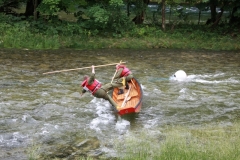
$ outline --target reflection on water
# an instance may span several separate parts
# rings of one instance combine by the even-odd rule
[[[28,155],[26,151],[28,146],[35,144],[40,145],[41,151],[48,155],[54,155],[58,157],[69,157],[78,152],[72,148],[81,148],[83,144],[90,146],[96,155],[106,152],[110,155],[114,155],[112,148],[113,141],[129,132],[135,133],[145,129],[155,130],[162,126],[170,124],[180,124],[196,126],[206,123],[222,122],[227,124],[239,118],[240,104],[239,96],[240,92],[240,75],[239,71],[240,53],[198,51],[200,52],[172,50],[107,50],[85,51],[65,50],[43,51],[1,50],[0,55],[0,149],[0,159],[26,159]],[[91,69],[44,75],[41,73],[51,71],[107,64],[119,62],[120,60],[127,61],[127,64],[143,87],[144,95],[142,111],[137,115],[131,117],[119,118],[112,110],[110,104],[106,101],[92,97],[89,93],[80,98],[80,85],[83,75],[91,73]],[[110,82],[115,70],[115,66],[96,68],[97,79],[104,83]],[[186,71],[188,76],[186,80],[181,82],[169,79],[179,69]],[[58,151],[65,147],[65,151],[59,155]],[[93,145],[97,138],[100,144]]]

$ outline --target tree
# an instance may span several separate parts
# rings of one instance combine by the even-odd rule
[[[211,13],[211,19],[210,19],[213,24],[216,20],[216,17],[217,13],[216,12],[216,8],[218,4],[218,0],[211,0],[209,1]]]
[[[24,15],[27,17],[32,16],[34,16],[34,20],[38,20],[37,19],[39,15],[39,12],[37,10],[38,5],[43,1],[41,0],[28,0],[27,3]]]
[[[132,21],[136,24],[142,24],[144,20],[144,14],[146,10],[147,5],[149,4],[150,0],[136,0],[135,4],[136,8],[136,16],[134,17]]]
[[[235,24],[240,26],[240,1],[238,0],[228,0],[230,1],[229,5],[232,7],[232,11],[231,12],[229,24],[232,25],[234,25]]]
[[[88,3],[84,0],[76,0],[72,1],[66,0],[28,0],[27,2],[25,14],[26,17],[33,16],[34,16],[35,21],[39,15],[40,14],[47,16],[55,16],[57,15],[59,11],[72,12],[76,12],[78,6],[86,5]]]
[[[162,0],[162,28],[164,31],[166,27],[165,26],[165,8],[166,4],[165,6],[166,0]]]

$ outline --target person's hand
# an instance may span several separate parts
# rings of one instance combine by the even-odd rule
[[[81,92],[80,97],[82,97],[83,93],[82,94]]]
[[[95,74],[94,64],[93,66],[92,64],[92,73]]]

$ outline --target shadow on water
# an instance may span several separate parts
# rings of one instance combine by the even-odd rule
[[[134,113],[130,114],[127,114],[117,118],[122,119],[124,119],[131,122],[131,125],[134,125],[137,121],[137,120],[139,117],[139,113]]]
[[[239,70],[240,54],[231,52],[188,51],[182,50],[114,50],[91,50],[87,51],[65,50],[32,51],[20,50],[0,50],[0,134],[0,159],[6,160],[25,159],[32,154],[36,156],[66,158],[82,155],[91,156],[98,156],[102,154],[114,157],[116,153],[114,146],[116,140],[130,133],[135,134],[147,129],[153,131],[170,124],[178,124],[197,127],[201,124],[219,122],[223,124],[228,124],[235,120],[239,119],[240,112],[240,87]],[[94,97],[87,93],[80,97],[81,90],[80,85],[83,75],[90,74],[91,69],[80,70],[60,73],[44,75],[42,73],[59,70],[86,67],[93,65],[99,65],[115,63],[125,61],[142,86],[144,95],[141,113],[122,117],[120,121],[108,102]],[[115,66],[96,68],[96,78],[103,83],[109,83],[115,72]],[[179,69],[184,70],[188,76],[186,81],[180,82],[168,79]]]

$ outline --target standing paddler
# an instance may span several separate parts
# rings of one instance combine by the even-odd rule
[[[120,82],[119,81],[121,82],[124,78],[125,82],[124,83],[126,87],[125,88],[125,89],[129,89],[128,82],[130,82],[133,77],[134,77],[132,73],[129,68],[125,67],[127,66],[120,63],[116,65],[116,73],[113,78],[116,82]],[[124,93],[123,88],[124,90],[124,86],[122,87],[120,87],[118,94],[122,94]]]

